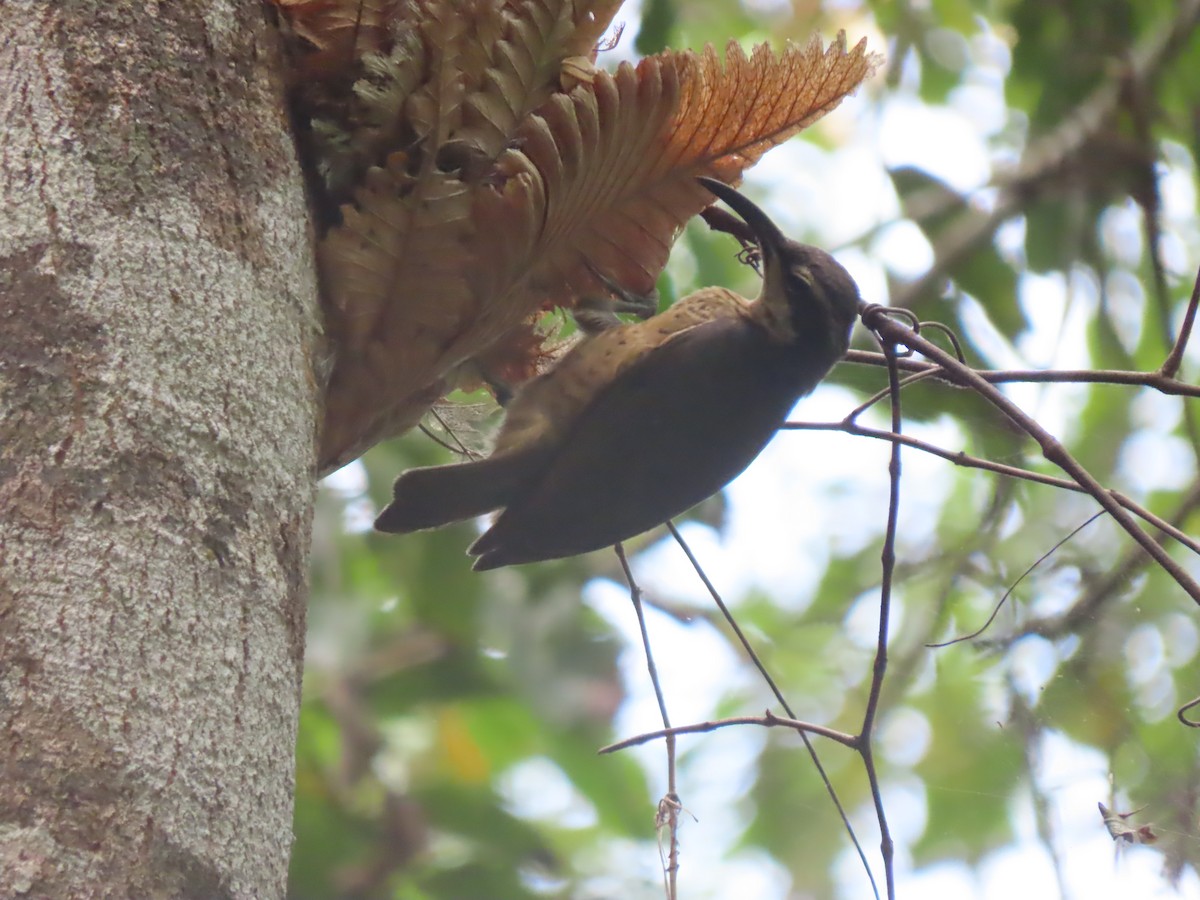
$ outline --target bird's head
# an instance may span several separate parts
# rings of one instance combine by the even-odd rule
[[[857,285],[844,267],[823,250],[790,240],[759,207],[735,189],[713,178],[697,177],[698,182],[731,207],[753,231],[761,252],[763,268],[763,288],[757,303],[764,304],[771,330],[779,340],[791,342],[822,332],[827,333],[839,356],[848,348],[850,329],[857,315],[860,299]]]

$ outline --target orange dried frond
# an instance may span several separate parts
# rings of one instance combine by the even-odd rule
[[[724,65],[710,44],[700,54],[689,51],[677,55],[682,100],[671,124],[666,155],[680,165],[713,166],[718,171],[741,172],[766,152],[831,111],[869,76],[881,62],[879,55],[867,52],[865,38],[848,52],[844,31],[826,49],[817,35],[804,48],[790,43],[778,57],[766,44],[755,47],[749,58],[735,41],[727,45]]]
[[[764,44],[747,57],[736,44],[730,44],[724,65],[710,46],[702,52],[665,53],[642,61],[636,69],[624,64],[614,73],[601,72],[568,95],[557,95],[522,125],[519,137],[520,152],[541,183],[530,187],[546,199],[507,197],[513,220],[539,229],[536,241],[528,242],[522,286],[535,294],[528,302],[571,303],[582,288],[596,284],[585,259],[631,291],[650,291],[683,224],[712,200],[694,181],[694,175],[708,174],[736,184],[744,170],[769,149],[826,114],[871,73],[880,60],[861,43],[848,52],[843,34],[825,50],[817,37],[805,47],[788,46],[778,57]],[[510,258],[516,243],[510,233],[498,255]],[[534,202],[535,210],[518,213],[523,201]]]
[[[355,57],[363,53],[377,51],[388,39],[388,24],[403,18],[404,7],[411,7],[409,0],[273,0],[286,16],[294,32],[312,45],[316,51],[327,51],[337,48],[348,49],[356,46]]]

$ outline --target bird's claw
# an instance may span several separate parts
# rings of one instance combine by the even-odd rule
[[[579,304],[595,309],[599,303],[603,303],[611,312],[633,315],[642,320],[650,318],[658,312],[659,296],[657,290],[653,289],[645,294],[636,294],[629,291],[601,270],[590,260],[585,258],[584,263],[592,274],[611,293],[611,299],[600,301],[592,297],[582,297]]]

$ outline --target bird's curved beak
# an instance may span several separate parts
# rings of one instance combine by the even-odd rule
[[[732,208],[752,229],[764,256],[776,256],[780,249],[790,241],[766,214],[755,204],[738,191],[718,180],[705,176],[697,176],[696,180],[705,188]]]

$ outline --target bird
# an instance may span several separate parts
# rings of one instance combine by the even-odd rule
[[[510,401],[491,455],[478,461],[408,470],[395,481],[392,499],[374,522],[380,532],[407,533],[500,511],[488,529],[468,548],[476,571],[577,555],[617,544],[661,524],[719,491],[753,461],[784,421],[799,398],[811,392],[846,353],[861,302],[858,287],[845,268],[824,250],[790,240],[754,202],[720,180],[699,176],[702,186],[733,209],[753,232],[761,255],[763,282],[753,301],[721,286],[699,289],[650,319],[602,328],[575,345],[553,368],[522,386]]]

